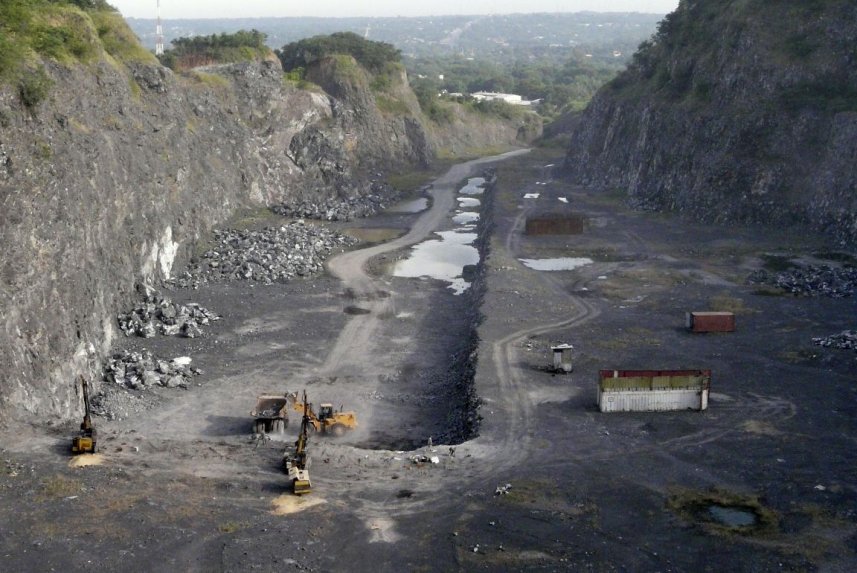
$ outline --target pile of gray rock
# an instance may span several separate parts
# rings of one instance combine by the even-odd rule
[[[378,182],[373,182],[370,194],[349,198],[332,198],[322,201],[317,199],[297,201],[272,206],[271,210],[280,215],[292,218],[302,218],[332,221],[349,221],[359,218],[372,216],[383,210],[386,206],[395,202],[398,194],[394,189]]]
[[[175,336],[179,335],[189,338],[194,338],[203,335],[200,327],[222,318],[216,314],[195,303],[190,303],[186,305],[175,303],[151,289],[145,289],[143,301],[130,311],[118,315],[119,328],[127,336],[135,335],[145,338],[152,338],[158,333],[167,336]]]
[[[190,366],[191,361],[190,357],[180,357],[170,360],[156,359],[149,350],[137,351],[125,350],[119,353],[114,354],[105,367],[104,378],[107,382],[111,382],[129,389],[141,390],[158,386],[173,388],[177,387],[186,388],[191,378],[202,373],[200,369]]]
[[[826,337],[814,337],[812,340],[814,344],[819,346],[857,351],[857,330],[845,330],[838,334],[830,335]]]
[[[191,261],[186,271],[167,283],[180,288],[197,288],[200,284],[230,280],[246,280],[267,284],[287,281],[296,277],[310,276],[322,271],[325,259],[333,252],[355,244],[357,240],[317,225],[311,225],[299,220],[280,227],[270,227],[260,230],[214,230],[216,246],[205,252],[201,258]]]
[[[835,298],[852,296],[857,288],[857,267],[838,267],[808,265],[790,269],[782,272],[773,273],[763,270],[753,272],[748,279],[749,284],[760,284],[770,286],[798,296],[807,296],[811,297],[824,296]]]

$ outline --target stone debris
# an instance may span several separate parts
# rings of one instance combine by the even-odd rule
[[[189,338],[195,338],[203,335],[200,327],[222,318],[196,303],[190,303],[186,305],[175,303],[151,289],[144,288],[144,300],[129,312],[118,315],[119,329],[127,336],[134,335],[145,338],[152,338],[158,333],[167,336],[181,336]]]
[[[177,387],[186,388],[191,377],[203,373],[200,369],[190,366],[190,358],[182,357],[171,360],[156,359],[147,349],[139,352],[126,350],[119,353],[114,354],[105,368],[104,381],[115,383],[128,389],[140,390],[158,386],[173,388]]]
[[[343,249],[357,243],[357,240],[317,225],[306,224],[302,219],[279,227],[270,227],[260,230],[215,230],[213,234],[217,245],[203,254],[201,258],[191,261],[186,271],[177,277],[168,281],[170,285],[181,288],[198,288],[200,284],[230,280],[245,280],[268,284],[287,281],[296,277],[307,277],[323,271],[323,262],[335,249]]]
[[[358,218],[369,217],[378,213],[397,200],[398,194],[394,189],[380,182],[373,182],[368,195],[349,198],[330,198],[324,201],[319,201],[318,199],[298,201],[272,206],[271,210],[280,215],[292,218],[303,218],[330,221],[350,221]]]
[[[838,334],[830,335],[826,337],[814,337],[812,340],[815,345],[825,347],[857,351],[857,330],[845,330]]]
[[[509,494],[512,487],[512,484],[508,483],[502,486],[498,486],[495,490],[495,495],[505,495]]]
[[[771,273],[765,270],[759,270],[752,273],[748,278],[748,284],[760,284],[775,287],[793,295],[813,297],[821,296],[840,298],[852,296],[857,288],[857,267],[831,267],[827,265],[807,265],[776,273]]]

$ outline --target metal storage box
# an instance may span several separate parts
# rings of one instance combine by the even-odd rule
[[[663,411],[688,409],[701,411],[707,409],[710,389],[711,370],[601,370],[599,374],[598,397],[598,405],[601,412],[634,411]]]
[[[735,315],[731,312],[698,312],[686,312],[686,325],[688,329],[695,333],[710,332],[731,332],[735,331]]]

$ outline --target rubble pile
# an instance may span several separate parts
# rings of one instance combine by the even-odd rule
[[[307,224],[301,220],[279,227],[270,227],[260,230],[214,230],[216,247],[203,253],[201,258],[191,262],[183,274],[167,282],[180,288],[197,288],[200,284],[228,280],[247,280],[268,284],[283,282],[298,276],[309,276],[322,271],[324,261],[334,250],[355,244],[357,240],[319,226]]]
[[[841,298],[851,296],[857,289],[857,267],[837,267],[808,265],[777,273],[760,270],[753,272],[748,279],[748,283],[771,286],[797,296],[807,296],[811,297],[824,296],[835,298]]]
[[[371,192],[367,195],[349,198],[330,198],[325,201],[313,200],[305,200],[272,206],[271,210],[280,215],[292,218],[304,218],[331,221],[350,221],[357,218],[368,217],[375,215],[397,199],[397,192],[389,186],[374,181],[371,188]]]
[[[163,360],[155,358],[147,349],[140,352],[125,350],[116,354],[109,360],[104,372],[104,379],[129,389],[139,390],[159,386],[173,388],[177,387],[186,388],[191,377],[203,373],[200,369],[190,366],[191,361],[190,357],[181,357],[170,360]]]
[[[857,351],[857,330],[845,330],[838,334],[830,335],[826,337],[814,337],[812,340],[814,344],[820,346],[840,349],[853,350]]]
[[[200,327],[222,318],[214,313],[195,303],[184,305],[172,302],[169,298],[165,298],[153,290],[147,290],[141,303],[129,312],[118,315],[119,328],[127,336],[134,335],[145,338],[152,338],[158,333],[167,336],[174,336],[179,335],[189,338],[193,338],[203,335]]]

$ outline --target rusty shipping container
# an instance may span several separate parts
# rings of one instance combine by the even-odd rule
[[[570,235],[581,234],[585,231],[586,223],[586,219],[584,215],[574,214],[554,215],[544,215],[537,217],[527,219],[525,225],[525,235]]]
[[[640,412],[682,410],[688,409],[701,411],[707,409],[710,389],[711,370],[600,370],[599,374],[598,395],[597,400],[600,412],[625,412],[636,411]]]
[[[735,315],[731,312],[705,312],[697,311],[686,313],[686,325],[689,330],[694,333],[717,332],[735,332]]]

